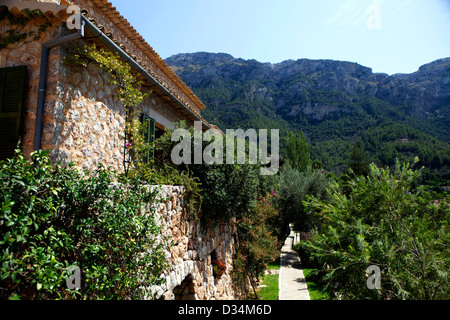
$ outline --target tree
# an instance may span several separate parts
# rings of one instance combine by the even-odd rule
[[[307,232],[311,230],[311,217],[304,211],[303,202],[309,196],[314,196],[319,199],[323,200],[328,196],[326,190],[328,186],[329,182],[325,175],[319,170],[308,168],[305,172],[301,172],[288,164],[284,166],[282,173],[279,175],[278,189],[278,193],[280,197],[277,201],[277,206],[280,211],[283,227],[281,236],[286,235],[282,233],[289,231],[288,227],[290,223],[294,223],[294,228],[298,231],[305,231]]]
[[[305,172],[311,163],[310,150],[310,145],[308,144],[306,135],[302,132],[288,132],[286,140],[286,156],[287,160],[293,168],[301,172]]]
[[[449,228],[450,210],[447,199],[436,205],[434,195],[419,187],[413,188],[415,182],[420,175],[420,171],[414,171],[409,166],[397,164],[394,170],[379,169],[372,163],[368,176],[358,176],[349,182],[350,189],[349,196],[345,194],[337,183],[332,186],[330,202],[314,198],[307,202],[308,211],[315,214],[315,226],[312,240],[304,243],[303,247],[316,262],[323,266],[327,286],[331,294],[342,299],[449,299],[448,268],[450,258],[448,245],[450,238]],[[371,266],[377,266],[381,271],[381,288],[372,290],[367,286],[368,276],[366,270]]]
[[[369,172],[369,164],[362,144],[361,141],[357,141],[353,146],[353,148],[351,154],[349,162],[348,160],[347,166],[352,170],[354,175],[359,176],[366,176]]]

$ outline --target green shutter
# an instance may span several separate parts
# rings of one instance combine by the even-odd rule
[[[27,66],[22,66],[18,67],[0,68],[0,160],[10,158],[14,156],[14,152],[20,137],[21,131],[22,115],[24,103],[25,89],[27,70]]]
[[[152,146],[155,140],[155,120],[143,114],[142,113],[142,118],[141,120],[144,126],[143,134],[144,136],[145,142]],[[152,147],[148,150],[147,154],[144,159],[145,162],[149,162],[154,156],[155,152],[154,147]]]

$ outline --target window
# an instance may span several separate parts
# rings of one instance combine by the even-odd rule
[[[149,117],[144,114],[142,114],[141,122],[143,123],[144,127],[143,133],[145,142],[146,142],[150,145],[152,145],[155,140],[155,120]],[[144,157],[144,162],[148,162],[151,160],[150,159],[154,158],[155,152],[153,145]]]
[[[14,156],[14,152],[20,137],[21,131],[22,115],[24,104],[25,88],[27,72],[27,66],[21,66],[17,67],[0,68],[0,161]]]

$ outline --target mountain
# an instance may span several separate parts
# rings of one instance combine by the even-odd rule
[[[274,64],[236,58],[228,54],[199,52],[191,54],[178,54],[166,59],[167,63],[207,106],[204,117],[224,130],[228,128],[260,128],[305,131],[313,147],[312,155],[330,170],[339,171],[344,167],[353,143],[362,139],[371,160],[386,165],[392,165],[396,158],[409,161],[414,155],[421,156],[421,163],[439,172],[442,184],[449,177],[442,173],[449,166],[450,120],[450,58],[441,59],[422,66],[416,73],[388,75],[381,73],[373,73],[372,69],[355,63],[331,60],[290,60]]]

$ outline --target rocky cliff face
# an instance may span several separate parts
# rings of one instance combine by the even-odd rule
[[[280,129],[282,137],[286,131],[304,131],[311,146],[311,156],[322,163],[325,169],[340,174],[345,168],[354,142],[361,139],[371,161],[383,166],[394,166],[396,160],[411,162],[417,156],[430,173],[425,179],[435,185],[448,185],[450,168],[448,160],[450,138],[450,58],[441,59],[422,66],[418,71],[411,74],[399,74],[391,75],[373,72],[370,68],[344,61],[322,60],[289,60],[278,64],[262,63],[255,60],[237,59],[228,54],[203,53],[181,54],[170,57],[166,61],[208,108],[201,113],[205,118],[223,129]]]
[[[450,105],[450,57],[432,62],[421,67],[417,72],[410,74],[397,74],[387,78],[380,82],[378,86],[377,97],[386,101],[394,105],[408,105],[412,107],[412,112],[418,115],[425,115],[441,107]]]
[[[225,106],[237,96],[247,99],[256,99],[289,116],[295,116],[301,113],[316,120],[322,120],[330,114],[338,112],[350,112],[345,102],[355,96],[369,96],[377,98],[395,106],[402,107],[410,115],[425,118],[431,113],[450,105],[450,58],[441,59],[423,66],[417,72],[410,74],[396,74],[391,76],[379,73],[373,73],[371,69],[351,62],[327,60],[289,60],[278,64],[262,63],[255,60],[237,59],[228,54],[217,54],[201,52],[192,54],[178,54],[165,60],[193,90],[202,89],[216,89],[221,86],[227,86],[228,96],[215,102]],[[333,101],[322,97],[332,94],[339,96]],[[208,104],[212,101],[204,101]]]

